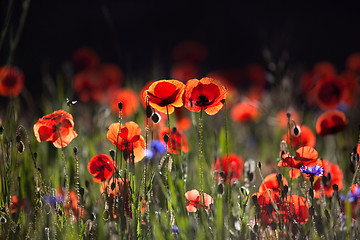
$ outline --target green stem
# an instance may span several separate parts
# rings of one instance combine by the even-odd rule
[[[199,153],[200,171],[200,196],[202,196],[203,192],[203,158],[202,160],[203,152],[203,109],[201,108],[199,120]]]

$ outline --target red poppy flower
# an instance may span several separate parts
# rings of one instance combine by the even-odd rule
[[[276,116],[276,119],[279,127],[283,128],[287,128],[288,126],[288,119],[287,114],[290,113],[290,120],[296,122],[294,123],[299,123],[300,121],[300,117],[298,113],[296,111],[292,110],[280,110]]]
[[[357,82],[358,77],[355,73],[349,70],[345,70],[347,71],[342,72],[340,76],[344,81],[345,88],[344,93],[343,101],[347,106],[352,107],[356,106],[356,105],[358,101],[358,95],[360,91],[360,87],[358,81]]]
[[[226,72],[220,71],[214,71],[207,74],[207,77],[211,78],[218,82],[219,82],[228,90],[226,99],[227,105],[228,106],[230,107],[231,106],[239,99],[239,95],[238,91],[236,87],[232,81],[232,77],[227,75]]]
[[[98,54],[91,48],[87,47],[81,47],[75,51],[72,57],[73,62],[76,68],[76,69],[81,70],[90,68],[94,68],[98,66],[100,61],[99,60]]]
[[[269,189],[265,192],[259,192],[252,194],[252,199],[254,195],[257,196],[257,204],[259,204],[260,208],[260,212],[259,216],[261,217],[261,222],[264,226],[269,225],[273,222],[278,222],[279,217],[275,210],[274,209],[274,204],[277,208],[280,200],[280,198],[279,193],[275,192],[273,189]]]
[[[198,77],[199,75],[199,73],[197,65],[191,62],[180,62],[182,63],[178,63],[173,66],[170,71],[171,71],[170,75],[172,79],[177,79],[184,83],[190,79],[193,79]]]
[[[323,160],[323,163],[324,173],[322,177],[317,179],[315,183],[314,184],[314,197],[316,198],[320,198],[323,192],[325,195],[329,197],[333,195],[334,192],[333,187],[334,183],[338,186],[338,190],[341,190],[343,187],[343,173],[339,166],[326,160]]]
[[[189,150],[186,136],[179,130],[177,128],[175,132],[174,130],[176,129],[172,129],[171,134],[171,144],[169,140],[167,144],[167,152],[171,153],[171,146],[173,150],[173,154],[179,154],[182,150],[182,152],[187,153]],[[165,128],[162,128],[159,134],[159,138],[164,144],[165,145],[164,137],[166,133],[169,137],[170,140],[169,130],[166,126]]]
[[[120,68],[113,64],[103,64],[96,68],[87,69],[75,75],[73,79],[73,86],[80,99],[85,102],[92,101],[103,103],[108,101],[108,90],[113,88],[117,88],[121,83],[123,78],[123,74]]]
[[[315,90],[316,101],[318,106],[324,110],[336,108],[339,104],[344,99],[345,95],[345,86],[342,79],[338,77],[334,76],[325,76],[320,80],[316,83]]]
[[[196,62],[200,62],[204,60],[207,56],[207,50],[205,46],[201,43],[193,40],[185,40],[176,45],[173,51],[173,56],[175,60],[179,61]]]
[[[316,131],[319,135],[323,136],[331,134],[335,134],[343,130],[347,124],[349,122],[347,122],[345,114],[341,111],[337,110],[328,110],[319,116],[316,123]]]
[[[167,108],[170,115],[174,111],[174,107],[179,107],[183,106],[182,96],[184,92],[185,85],[181,82],[176,80],[160,80],[155,82],[150,85],[147,91],[147,95],[149,99],[149,105],[154,108],[160,112],[167,113]]]
[[[119,116],[119,111],[118,102],[122,102],[123,105],[122,110],[122,117],[126,118],[134,114],[138,108],[139,104],[139,99],[138,101],[137,93],[130,89],[118,89],[114,90],[111,90],[109,95],[110,97],[110,107],[113,113],[117,116]]]
[[[187,202],[186,203],[186,208],[188,212],[197,212],[198,207],[203,207],[207,212],[210,208],[210,205],[214,203],[213,198],[209,195],[205,193],[203,193],[200,197],[200,194],[198,190],[194,189],[189,191],[188,190],[185,194],[185,198],[189,201]]]
[[[294,157],[288,154],[283,154],[282,156],[282,160],[278,162],[277,166],[280,167],[289,167],[293,168],[289,173],[291,178],[296,178],[301,175],[300,167],[305,166],[313,166],[318,165],[322,168],[322,160],[318,159],[318,153],[314,148],[307,146],[300,148],[296,150],[296,156]]]
[[[297,223],[301,224],[305,224],[308,220],[310,218],[309,211],[310,206],[306,199],[303,197],[295,195],[290,195],[292,196],[287,196],[286,201],[282,202],[281,213],[284,217],[284,221],[288,222],[292,222],[294,221]]]
[[[59,148],[68,146],[67,145],[78,135],[74,129],[74,125],[73,116],[63,110],[58,110],[41,118],[36,123],[33,128],[36,139],[40,142],[45,141],[52,141],[55,147]]]
[[[134,156],[134,162],[136,163],[142,160],[145,155],[145,140],[141,134],[141,130],[135,122],[131,121],[126,123],[119,128],[120,123],[115,123],[111,124],[107,133],[107,137],[112,143],[115,146],[121,151],[124,152],[125,150],[129,153],[133,152]]]
[[[185,87],[184,100],[184,104],[187,109],[194,112],[199,112],[202,108],[208,115],[213,115],[217,113],[223,106],[227,95],[227,89],[223,85],[211,78],[205,77],[200,80],[194,79],[188,81]]]
[[[213,171],[217,171],[215,173],[215,177],[218,181],[219,182],[223,182],[228,183],[230,179],[230,184],[234,182],[233,181],[237,180],[241,178],[244,167],[244,162],[242,157],[234,154],[229,154],[228,158],[229,160],[229,173],[228,175],[227,164],[227,155],[221,157],[223,158],[215,160],[217,161],[212,166]],[[221,178],[219,173],[224,171],[224,178]],[[228,180],[228,176],[231,178]]]
[[[275,193],[279,194],[281,190],[278,179],[278,174],[274,173],[272,173],[265,177],[259,188],[258,192],[260,193],[264,193],[267,189],[271,189]],[[281,175],[282,180],[282,184],[283,186],[288,185],[288,183],[286,179]]]
[[[292,148],[298,148],[303,146],[307,146],[314,147],[316,142],[316,138],[315,135],[311,129],[304,125],[300,126],[296,126],[297,130],[296,131],[294,126],[291,131],[287,131],[289,132],[283,136],[283,140],[285,140],[289,145],[291,141]]]
[[[18,96],[22,90],[24,83],[24,75],[22,71],[15,67],[11,65],[5,65],[0,68],[0,95],[3,96],[10,97],[12,98]]]
[[[231,117],[234,122],[240,123],[244,123],[254,121],[259,115],[258,105],[256,101],[252,101],[246,100],[244,101],[243,101],[234,106],[231,111]]]
[[[92,157],[87,166],[88,170],[90,174],[94,175],[94,179],[93,177],[94,182],[102,182],[109,179],[113,174],[115,171],[114,164],[110,156],[103,154],[102,154]]]
[[[303,94],[305,94],[309,103],[315,103],[315,98],[314,89],[317,82],[325,76],[329,76],[336,75],[336,69],[334,65],[332,63],[328,62],[319,62],[315,64],[314,65],[312,71],[308,72],[302,77],[301,82],[301,87]]]

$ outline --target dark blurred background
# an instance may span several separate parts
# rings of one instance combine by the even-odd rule
[[[191,39],[203,42],[208,49],[208,57],[204,63],[206,71],[256,62],[264,65],[263,50],[268,49],[276,59],[286,52],[289,64],[295,65],[300,64],[309,70],[314,62],[326,60],[332,62],[341,70],[349,54],[360,50],[360,36],[359,3],[326,2],[309,4],[299,1],[295,3],[253,2],[238,1],[230,3],[203,1],[199,2],[185,1],[173,1],[161,2],[139,1],[54,1],[32,0],[19,44],[14,55],[13,64],[24,70],[26,77],[26,86],[31,90],[37,90],[36,86],[41,80],[44,64],[55,73],[60,70],[63,63],[70,60],[74,51],[81,46],[88,46],[97,51],[102,62],[113,62],[123,68],[125,75],[143,73],[147,77],[156,63],[160,63],[164,69],[168,69],[174,62],[171,56],[172,48],[182,40]],[[15,1],[10,25],[16,28],[21,12],[21,1]],[[2,1],[0,5],[1,20],[3,25],[8,1]],[[5,41],[1,54],[1,65],[6,62],[8,42]]]

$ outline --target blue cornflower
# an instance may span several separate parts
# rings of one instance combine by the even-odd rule
[[[157,155],[163,156],[166,152],[166,150],[164,144],[159,140],[152,140],[150,143],[150,148],[146,149],[145,151],[145,155],[147,159],[150,159],[156,156]]]
[[[314,167],[310,167],[306,166],[303,165],[300,169],[301,173],[307,174],[309,178],[310,177],[313,176],[313,177],[317,175],[318,176],[320,177],[323,176],[324,171],[323,167],[320,167],[320,166],[316,164]]]
[[[356,202],[359,198],[360,200],[360,187],[358,186],[356,186],[355,189],[355,191],[353,191],[350,189],[346,198],[346,195],[344,195],[341,197],[344,202],[348,196],[348,201],[351,202]]]
[[[176,225],[172,225],[172,233],[174,234],[178,234],[179,232],[178,226]]]
[[[48,195],[44,195],[42,199],[45,204],[47,204],[47,203],[51,205],[51,206],[55,206],[57,204],[61,204],[59,203],[63,202],[63,200],[61,196],[56,197],[54,196]]]

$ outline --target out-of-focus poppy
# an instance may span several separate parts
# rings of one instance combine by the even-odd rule
[[[124,124],[120,127],[120,123],[115,123],[111,124],[107,133],[107,137],[112,143],[118,149],[123,152],[126,150],[130,157],[133,151],[134,157],[134,162],[136,163],[140,161],[144,158],[145,154],[145,140],[141,134],[141,130],[135,122],[131,121]]]
[[[189,117],[187,117],[185,112],[184,108],[175,108],[176,123],[176,127],[181,130],[188,130],[192,124],[192,123]]]
[[[348,122],[345,115],[342,111],[336,110],[328,110],[320,115],[317,120],[316,125],[316,131],[319,135],[323,136],[331,134],[335,134],[343,130],[346,126]]]
[[[322,177],[317,179],[313,186],[314,192],[314,197],[319,199],[322,195],[322,193],[326,193],[324,194],[329,197],[333,195],[334,191],[333,186],[335,183],[340,191],[343,187],[343,173],[339,166],[327,160],[323,160],[323,163],[324,173]]]
[[[332,109],[336,108],[344,99],[346,91],[345,88],[344,81],[340,77],[334,76],[325,76],[315,84],[315,91],[314,93],[316,98],[316,102],[317,104],[320,108],[325,110]]]
[[[278,176],[280,176],[280,175],[276,174],[277,173],[272,173],[265,177],[259,188],[258,192],[261,193],[265,192],[267,189],[271,189],[272,190],[276,193],[279,194],[283,186],[288,185],[286,178],[285,178],[281,175],[281,177],[282,187],[280,187]]]
[[[90,174],[94,175],[94,179],[93,177],[94,182],[102,182],[109,179],[113,174],[115,171],[114,164],[110,156],[103,154],[99,154],[101,155],[97,155],[90,159],[89,164],[88,162],[87,168]]]
[[[203,207],[207,212],[210,208],[210,205],[214,203],[213,198],[209,195],[205,193],[203,193],[200,197],[200,194],[198,190],[194,189],[189,191],[188,190],[185,194],[185,198],[189,201],[185,205],[188,212],[197,212],[198,207]]]
[[[216,178],[218,182],[223,182],[228,183],[230,179],[230,184],[234,182],[232,181],[239,180],[241,177],[243,172],[244,166],[244,162],[242,157],[234,154],[229,154],[228,158],[229,160],[229,174],[228,171],[227,156],[225,155],[220,158],[222,159],[217,159],[215,163],[213,164],[212,169],[215,173],[215,178]],[[224,177],[220,177],[220,172],[224,172]]]
[[[291,178],[296,178],[301,175],[301,173],[300,168],[304,166],[313,166],[317,165],[321,167],[322,167],[322,160],[318,159],[318,152],[312,147],[307,146],[303,147],[300,147],[300,148],[296,150],[296,156],[292,156],[288,154],[283,154],[282,156],[282,160],[278,162],[277,166],[280,167],[289,167],[294,168],[290,170],[289,174]]]
[[[220,83],[211,78],[205,77],[200,80],[196,79],[192,79],[187,82],[185,87],[184,100],[184,104],[187,109],[194,112],[199,112],[202,108],[208,115],[213,115],[217,113],[223,106],[227,95],[227,89]]]
[[[355,52],[357,53],[353,53],[347,58],[346,63],[346,65],[347,69],[352,71],[357,74],[360,74],[360,52]]]
[[[11,198],[12,199],[11,201],[11,205],[10,210],[12,214],[16,212],[18,208],[18,206],[21,211],[24,207],[25,200],[24,198],[21,202],[20,208],[19,205],[19,200],[18,196],[13,195]]]
[[[16,67],[15,67],[11,65],[5,65],[0,68],[0,96],[4,96],[13,98],[19,95],[23,88],[24,82],[24,75],[22,71]]]
[[[105,103],[108,99],[108,93],[109,89],[115,88],[119,87],[123,79],[123,74],[121,69],[117,66],[113,64],[103,64],[96,68],[87,69],[75,75],[73,79],[73,86],[80,99],[85,102],[92,101],[101,103]]]
[[[289,145],[291,141],[291,146],[295,149],[303,146],[307,146],[314,147],[316,142],[316,137],[313,131],[308,127],[304,125],[300,126],[293,126],[289,132],[283,136],[283,140],[285,140]]]
[[[74,125],[73,116],[61,109],[56,111],[41,118],[37,122],[33,127],[35,136],[38,142],[47,141],[52,141],[55,147],[59,148],[68,146],[67,145],[78,135],[74,129]]]
[[[323,77],[328,76],[336,75],[336,69],[334,65],[332,63],[328,62],[319,62],[315,64],[314,65],[312,71],[305,73],[301,79],[301,83],[300,85],[303,93],[306,97],[309,103],[313,103],[315,102],[315,98],[314,89],[317,82],[323,78]]]
[[[300,117],[298,113],[296,111],[292,110],[281,110],[277,113],[276,117],[277,123],[279,127],[284,128],[288,127],[288,119],[287,114],[290,113],[290,120],[296,122],[294,123],[299,123],[300,121]]]
[[[353,219],[358,219],[360,216],[360,188],[359,183],[354,183],[350,188],[347,195],[346,196],[342,196],[342,200],[345,201],[349,201],[351,210],[350,211]],[[344,208],[343,210],[346,214],[347,212],[347,204],[344,204]]]
[[[180,61],[194,62],[194,63],[203,61],[207,56],[207,50],[205,46],[201,43],[197,41],[193,40],[185,40],[176,45],[173,51],[173,56],[175,60]]]
[[[159,139],[166,145],[164,140],[164,136],[167,134],[169,138],[168,142],[167,143],[167,152],[171,153],[171,148],[173,149],[173,153],[175,154],[179,154],[181,152],[187,153],[189,150],[186,136],[179,130],[177,128],[175,131],[174,127],[171,131],[171,144],[170,142],[170,138],[169,129],[165,127],[163,128],[162,128],[159,134]]]
[[[123,106],[122,109],[122,117],[126,118],[134,114],[138,108],[139,104],[139,99],[138,101],[137,93],[130,89],[118,89],[114,90],[111,90],[109,96],[110,94],[110,107],[113,113],[117,116],[119,116],[119,110],[118,103],[121,102]]]
[[[358,96],[360,91],[360,87],[357,78],[358,80],[358,75],[357,75],[353,72],[349,70],[345,70],[347,71],[342,72],[340,76],[344,81],[345,89],[344,97],[343,98],[344,103],[349,107],[351,107],[356,106],[356,105],[358,101]]]
[[[285,221],[290,222],[294,221],[297,223],[301,224],[305,224],[308,220],[310,217],[309,212],[309,208],[310,208],[309,204],[305,198],[297,195],[290,195],[292,196],[287,196],[286,200],[283,203],[282,201],[283,205],[280,209]]]
[[[90,68],[94,68],[98,66],[100,61],[99,60],[98,54],[91,48],[87,47],[81,47],[75,51],[72,57],[72,60],[74,64],[76,69],[81,70],[87,69]]]
[[[274,209],[274,205],[277,207],[280,200],[280,197],[278,193],[276,193],[273,189],[269,189],[265,192],[258,192],[253,194],[252,197],[256,196],[256,202],[260,207],[259,217],[261,217],[261,221],[264,226],[269,225],[273,222],[277,222],[279,221],[279,217],[275,210]]]
[[[234,122],[240,123],[244,123],[254,121],[259,115],[258,103],[256,101],[246,100],[235,105],[231,110],[231,117]]]
[[[171,78],[176,79],[184,83],[190,79],[198,78],[199,74],[198,68],[197,65],[191,62],[181,62],[176,64],[171,68],[170,73]]]
[[[238,90],[237,89],[233,82],[230,81],[233,79],[231,76],[227,76],[226,72],[222,71],[213,71],[209,73],[208,72],[207,77],[215,79],[215,81],[220,82],[228,91],[226,99],[227,105],[228,106],[230,106],[238,100],[239,96]],[[234,77],[235,79],[237,78],[235,77]]]
[[[159,80],[151,84],[146,92],[149,100],[149,105],[154,108],[160,112],[167,113],[167,108],[170,115],[174,111],[174,107],[179,107],[183,106],[183,102],[182,98],[184,91],[185,86],[182,82],[175,80]]]

